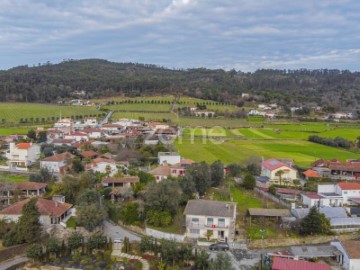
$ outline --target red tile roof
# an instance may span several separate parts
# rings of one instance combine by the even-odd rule
[[[80,153],[81,156],[85,158],[90,157],[90,158],[95,157],[98,155],[97,152],[90,150],[86,151],[84,151]]]
[[[330,269],[329,265],[322,263],[315,263],[302,260],[295,260],[278,257],[273,257],[273,261],[272,268],[274,270],[330,270]]]
[[[360,259],[360,241],[356,240],[350,240],[342,242],[342,244],[346,251],[352,260],[353,259]]]
[[[300,190],[290,189],[281,188],[277,188],[276,191],[276,193],[288,194],[292,194],[297,195],[295,194],[300,194],[301,192]]]
[[[48,184],[47,183],[33,182],[20,182],[16,183],[16,188],[22,190],[37,190],[41,189],[46,188]]]
[[[360,183],[358,182],[340,182],[336,184],[343,190],[360,190]]]
[[[303,196],[305,196],[311,199],[320,199],[324,197],[320,195],[315,193],[309,193],[307,194],[303,194]]]
[[[52,156],[47,157],[43,159],[42,160],[42,161],[53,162],[58,162],[63,161],[68,159],[72,159],[74,157],[71,153],[67,152],[63,152],[65,153],[57,154],[56,154]]]
[[[135,176],[128,176],[119,178],[112,177],[108,177],[102,180],[102,183],[112,184],[113,183],[135,183],[140,181],[139,177]]]
[[[72,205],[67,203],[59,203],[52,200],[47,200],[42,198],[38,198],[37,201],[36,205],[41,215],[45,215],[54,217],[58,217],[65,213],[66,211],[72,207]],[[27,203],[28,203],[30,199],[26,199],[26,200],[21,201],[11,205],[1,211],[0,212],[1,215],[21,215],[23,206]]]
[[[30,148],[32,144],[30,143],[20,143],[15,146],[19,149],[29,149]]]
[[[170,166],[166,165],[161,165],[157,167],[150,171],[149,172],[150,174],[155,175],[166,176],[170,176]]]
[[[304,175],[309,178],[319,178],[321,177],[316,171],[309,169],[307,171],[303,172]]]
[[[262,162],[262,166],[271,171],[272,171],[284,166],[290,169],[294,170],[296,170],[290,167],[286,164],[275,159],[269,159]]]
[[[346,163],[332,162],[329,164],[329,168],[332,170],[342,170],[347,171],[360,172],[360,163]]]

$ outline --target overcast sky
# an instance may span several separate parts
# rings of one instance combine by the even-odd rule
[[[188,68],[197,67],[220,68],[253,71],[259,68],[277,68],[284,69],[307,68],[334,68],[360,71],[360,0],[162,0],[0,0],[0,69],[7,69],[15,66],[28,64],[30,66],[46,62],[57,63],[65,59],[99,58],[117,62],[134,62],[160,65],[170,68]]]

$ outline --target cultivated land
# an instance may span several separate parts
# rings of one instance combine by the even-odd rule
[[[0,103],[0,124],[18,124],[21,119],[24,122],[31,123],[54,122],[57,117],[67,117],[98,115],[104,113],[97,110],[95,106],[66,106],[54,105],[31,103]]]
[[[171,111],[175,97],[171,96],[155,97],[147,97],[129,98],[119,97],[93,100],[91,101],[100,104],[102,108],[115,111],[112,117],[113,122],[121,118],[129,118],[136,119],[143,118],[147,120],[170,121],[179,125],[183,129],[183,134],[175,143],[177,149],[184,157],[200,161],[204,160],[210,162],[219,159],[226,163],[239,162],[253,156],[268,158],[272,157],[279,158],[289,158],[294,159],[296,163],[302,166],[307,166],[317,158],[337,158],[341,160],[360,157],[358,154],[343,150],[312,143],[307,141],[308,137],[312,135],[333,138],[338,136],[354,142],[360,134],[360,125],[351,123],[303,122],[299,122],[283,119],[268,120],[261,117],[251,117],[243,119],[219,117],[213,118],[189,117],[182,117]],[[0,103],[0,123],[5,127],[0,129],[0,135],[7,135],[17,133],[26,133],[29,128],[29,124],[22,124],[19,128],[19,121],[26,119],[33,126],[42,126],[44,122],[53,122],[61,115],[65,117],[74,116],[98,115],[103,113],[94,107],[76,106],[64,106],[40,104],[18,103]],[[240,110],[237,106],[223,104],[211,101],[185,97],[175,99],[178,103],[173,107],[194,107],[198,104],[205,104],[209,110],[228,111]],[[210,136],[214,141],[209,141]],[[111,104],[118,102],[121,104]]]

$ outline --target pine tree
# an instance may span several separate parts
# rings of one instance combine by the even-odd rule
[[[30,243],[38,241],[40,239],[42,227],[39,221],[40,213],[36,205],[37,201],[36,197],[29,200],[29,202],[24,205],[22,211],[22,215],[19,219],[16,230],[17,242],[20,243]]]

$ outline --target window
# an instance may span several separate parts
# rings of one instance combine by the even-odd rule
[[[199,223],[199,218],[192,218],[192,223]]]
[[[208,218],[207,220],[207,224],[208,226],[212,226],[214,221],[213,218]]]
[[[346,191],[344,191],[344,194],[348,194],[348,192]]]
[[[198,234],[200,234],[200,230],[198,229],[190,229],[190,234],[200,235]]]
[[[218,221],[218,227],[225,227],[225,219],[221,218],[219,218]]]

